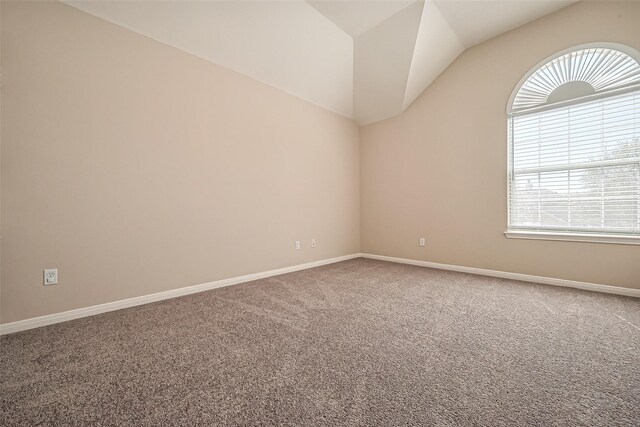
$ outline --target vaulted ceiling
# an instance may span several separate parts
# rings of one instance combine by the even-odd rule
[[[67,4],[136,32],[246,75],[364,124],[375,122],[401,113],[465,49],[573,3],[576,0],[391,0],[325,1],[321,0],[199,1],[182,0],[166,1],[103,1],[65,0]]]

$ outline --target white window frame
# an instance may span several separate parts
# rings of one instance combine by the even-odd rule
[[[507,125],[508,129],[507,142],[507,163],[508,167],[507,180],[507,228],[504,234],[507,238],[514,239],[549,240],[561,241],[640,245],[640,235],[624,234],[615,234],[602,229],[602,232],[595,232],[563,231],[539,228],[511,227],[511,191],[513,167],[512,163],[513,139],[513,116],[539,111],[559,108],[564,106],[573,105],[585,102],[640,90],[640,84],[635,83],[602,93],[597,93],[592,95],[549,105],[545,104],[523,109],[513,112],[512,108],[516,97],[520,89],[530,76],[543,66],[551,61],[568,53],[591,48],[608,48],[617,50],[629,55],[640,63],[640,53],[630,47],[615,43],[591,43],[571,47],[559,52],[543,60],[530,70],[519,82],[512,93],[507,106]],[[628,164],[628,159],[622,159],[612,162],[616,164]]]

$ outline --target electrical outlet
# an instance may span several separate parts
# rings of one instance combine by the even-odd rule
[[[301,245],[300,241],[297,241],[296,240],[295,245],[296,250],[297,250],[301,249]]]
[[[47,269],[45,270],[44,271],[44,283],[42,283],[46,286],[59,284],[58,283],[58,270],[56,269]]]
[[[316,247],[317,245],[317,243],[315,239],[312,239],[311,242],[311,247]]]
[[[419,246],[421,247],[425,247],[426,241],[427,240],[423,237],[419,238]]]

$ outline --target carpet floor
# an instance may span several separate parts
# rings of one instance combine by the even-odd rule
[[[0,425],[128,426],[299,425],[540,426],[640,426],[640,299],[458,273],[364,259],[358,259],[8,335],[0,339]]]

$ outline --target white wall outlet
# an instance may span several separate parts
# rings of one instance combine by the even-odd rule
[[[58,284],[58,270],[56,269],[47,269],[45,270],[44,271],[44,284],[45,286]]]
[[[301,249],[301,245],[300,241],[297,241],[296,240],[295,245],[296,250],[297,250]]]
[[[317,243],[315,239],[312,239],[311,242],[311,247],[316,247],[317,245]]]
[[[419,238],[419,246],[421,247],[425,247],[426,241],[427,240],[423,237]]]

